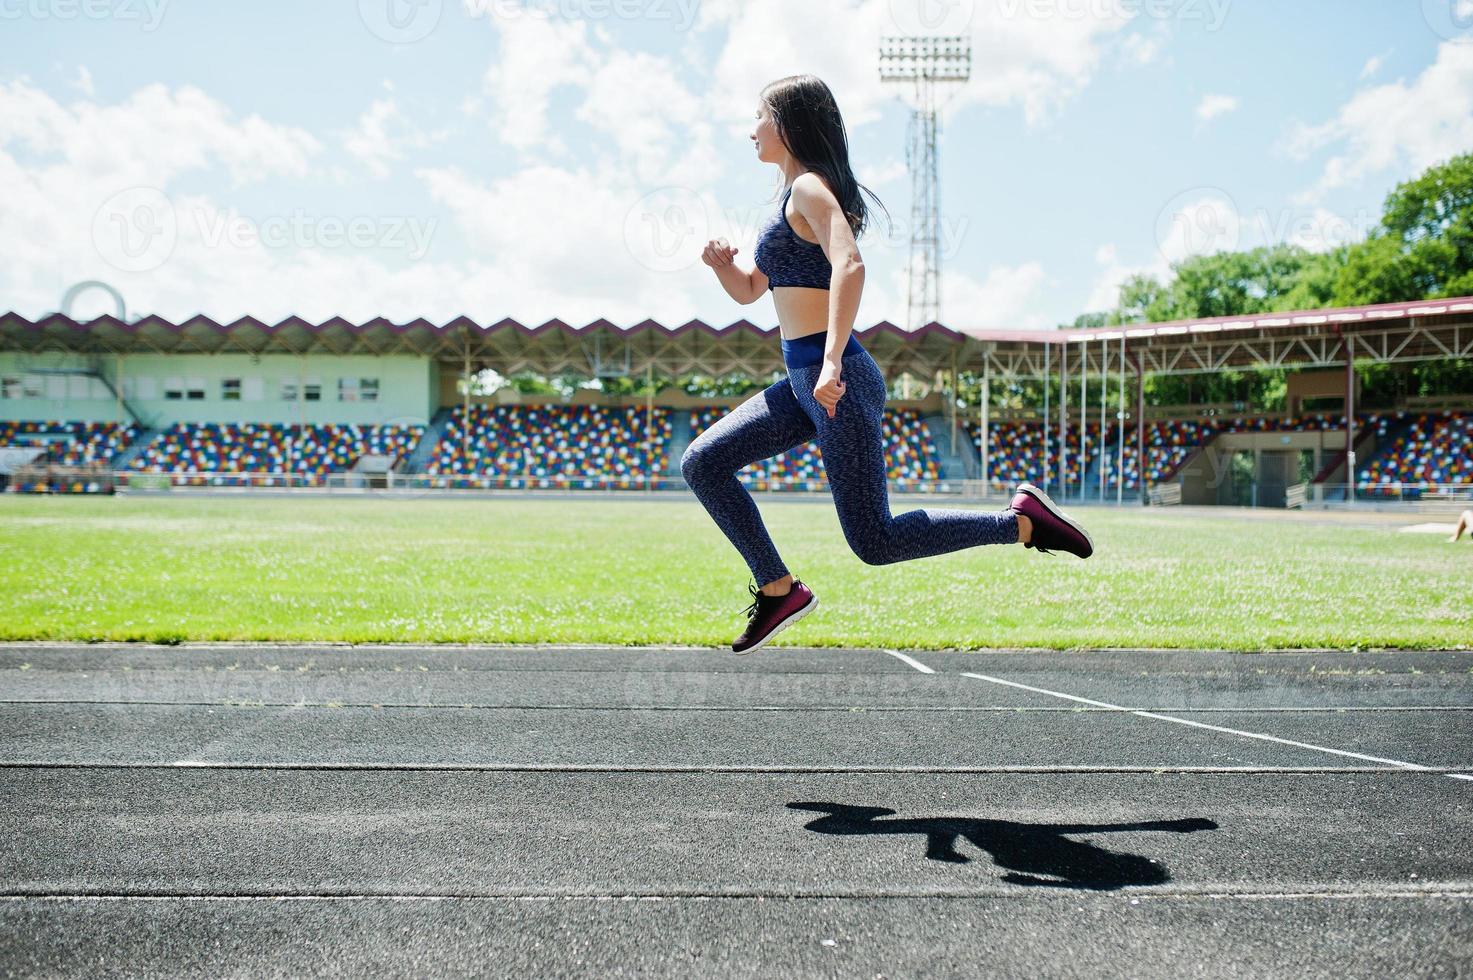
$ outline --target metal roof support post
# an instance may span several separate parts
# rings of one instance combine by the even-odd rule
[[[1116,474],[1117,492],[1117,505],[1123,505],[1124,456],[1125,436],[1125,423],[1127,407],[1126,396],[1126,338],[1122,329],[1121,338],[1119,377],[1119,389],[1118,448],[1118,458]]]
[[[954,345],[951,354],[951,360],[950,385],[951,389],[950,406],[950,426],[951,430],[950,443],[954,455],[956,450],[958,421],[957,412],[957,403],[959,398],[958,370],[956,349]]]
[[[983,377],[980,401],[981,449],[981,474],[983,495],[986,496],[989,491],[990,469],[990,359],[987,351],[983,352]]]
[[[1052,451],[1049,430],[1051,417],[1050,408],[1050,394],[1051,372],[1050,362],[1052,345],[1045,342],[1045,361],[1043,377],[1044,395],[1044,409],[1041,426],[1043,441],[1043,452],[1044,470],[1043,477],[1044,489],[1046,493],[1051,489],[1051,457]]]
[[[1355,470],[1356,462],[1354,449],[1356,428],[1355,415],[1355,389],[1354,356],[1352,337],[1348,335],[1343,339],[1346,360],[1345,395],[1344,410],[1346,422],[1346,462],[1345,469],[1347,485],[1347,501],[1355,501]]]
[[[1102,338],[1101,343],[1100,368],[1101,376],[1100,409],[1098,466],[1099,478],[1099,491],[1100,503],[1104,503],[1106,486],[1104,469],[1106,454],[1106,415],[1109,349],[1107,340]]]
[[[655,469],[652,453],[653,405],[652,376],[652,361],[646,363],[646,419],[645,432],[646,492],[652,492],[652,485]]]
[[[1143,359],[1138,352],[1135,358],[1136,394],[1136,432],[1139,498],[1143,507],[1149,502],[1146,482],[1144,397],[1144,375],[1142,367]]]
[[[1067,432],[1068,362],[1068,346],[1066,341],[1061,347],[1060,370],[1060,382],[1061,392],[1059,402],[1058,457],[1059,491],[1061,500],[1067,499],[1068,485],[1067,456]]]
[[[1079,499],[1083,502],[1086,489],[1084,479],[1085,471],[1088,461],[1088,455],[1086,446],[1088,411],[1087,384],[1088,352],[1088,340],[1081,343],[1080,370],[1080,410],[1081,414],[1080,433],[1080,447],[1078,455],[1080,470]]]
[[[462,374],[463,386],[463,416],[461,430],[462,452],[462,459],[468,461],[469,457],[468,447],[470,419],[469,412],[470,366],[470,353],[469,338],[466,337],[463,352],[463,370]]]

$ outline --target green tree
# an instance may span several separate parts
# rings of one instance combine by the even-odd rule
[[[1386,198],[1381,225],[1363,242],[1353,248],[1335,294],[1336,305],[1407,301],[1473,294],[1473,153],[1456,156],[1397,186]]]

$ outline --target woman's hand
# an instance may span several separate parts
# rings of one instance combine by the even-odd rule
[[[702,261],[714,269],[719,269],[731,265],[733,258],[740,249],[731,247],[725,238],[709,240],[702,254]]]
[[[840,366],[825,360],[814,388],[814,397],[828,412],[830,419],[835,416],[837,402],[845,393],[845,383],[840,380]]]

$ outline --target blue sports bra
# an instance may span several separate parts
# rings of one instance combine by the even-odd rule
[[[790,185],[775,216],[761,229],[754,252],[754,262],[769,280],[769,289],[784,286],[800,286],[829,289],[832,270],[831,264],[820,245],[803,239],[798,236],[786,216],[786,205],[792,189]]]

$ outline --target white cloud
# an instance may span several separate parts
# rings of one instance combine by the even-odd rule
[[[400,109],[395,99],[391,97],[374,100],[361,116],[357,127],[343,134],[342,140],[345,151],[365,165],[374,176],[383,179],[391,173],[390,161],[403,159],[406,149],[421,149],[447,135],[441,132],[431,136],[414,124]],[[392,84],[385,80],[385,90],[393,91]]]
[[[1049,329],[1055,324],[1037,310],[1042,302],[1046,276],[1040,263],[1033,261],[1014,266],[993,266],[981,281],[965,274],[943,271],[941,291],[943,309],[942,322],[959,330],[1006,329]]]
[[[1206,95],[1196,107],[1196,116],[1203,121],[1209,121],[1221,115],[1238,110],[1239,101],[1236,97],[1223,95]]]
[[[1399,80],[1357,92],[1332,119],[1314,126],[1300,125],[1290,134],[1284,148],[1290,156],[1302,160],[1325,147],[1335,148],[1316,184],[1293,198],[1299,204],[1319,202],[1327,192],[1387,171],[1419,172],[1473,146],[1473,43],[1450,41],[1440,44],[1436,60],[1411,84]]]
[[[1114,310],[1118,304],[1120,287],[1133,275],[1149,275],[1161,282],[1168,282],[1171,277],[1170,263],[1165,256],[1158,252],[1152,263],[1132,265],[1119,261],[1117,246],[1113,243],[1106,243],[1096,250],[1096,261],[1101,268],[1083,307],[1084,312],[1100,312]]]
[[[553,90],[570,85],[587,87],[600,56],[590,40],[587,21],[577,20],[559,21],[535,15],[505,18],[487,18],[499,37],[499,51],[483,78],[483,90],[491,105],[491,122],[500,141],[518,150],[563,155],[568,149],[558,137],[550,135],[547,114]]]
[[[78,74],[73,83],[73,87],[90,97],[95,95],[95,88],[93,78],[89,69],[85,66],[78,66]]]
[[[732,137],[743,136],[759,90],[773,79],[811,71],[842,96],[840,107],[850,128],[876,120],[903,90],[879,82],[876,67],[880,35],[898,33],[889,0],[838,0],[833,4],[795,4],[785,0],[703,3],[699,28],[725,27],[728,35],[713,68],[713,90],[724,94],[713,107],[719,117],[732,119]],[[943,111],[950,117],[973,105],[1018,107],[1029,125],[1042,125],[1087,85],[1109,41],[1133,19],[1118,3],[1068,4],[1047,7],[1053,15],[1033,15],[1040,6],[1020,3],[977,3],[970,27],[973,71],[970,83],[959,89]],[[772,25],[783,24],[785,29],[776,33]]]
[[[1365,64],[1361,72],[1359,77],[1363,80],[1372,76],[1379,72],[1384,63],[1384,57],[1380,55],[1376,55],[1369,58]]]

